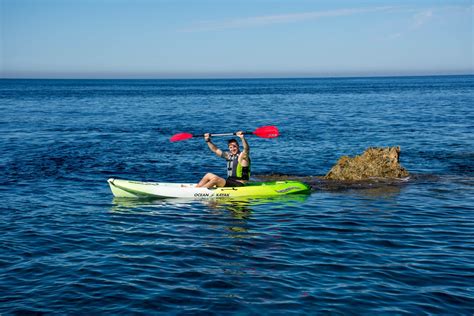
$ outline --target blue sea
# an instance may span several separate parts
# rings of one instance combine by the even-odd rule
[[[121,314],[294,315],[473,315],[474,309],[474,76],[212,80],[0,80],[0,314],[91,315]],[[111,177],[146,181],[177,182],[197,182],[206,171],[225,176],[225,162],[210,152],[202,138],[173,143],[168,140],[175,133],[219,133],[253,130],[263,125],[277,125],[281,135],[273,140],[249,135],[254,179],[259,180],[271,176],[309,180],[325,174],[341,155],[357,156],[369,147],[401,146],[400,162],[412,175],[402,183],[331,190],[315,185],[310,195],[280,199],[216,202],[160,200],[114,200],[106,181]],[[223,149],[228,138],[214,138],[215,143]]]

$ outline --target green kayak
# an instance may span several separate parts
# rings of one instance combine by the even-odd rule
[[[309,193],[311,188],[307,185],[298,181],[283,181],[261,182],[250,182],[243,186],[235,187],[222,187],[211,189],[201,187],[197,188],[195,183],[173,183],[151,182],[145,182],[125,180],[110,178],[108,182],[112,192],[115,197],[128,198],[138,198],[142,197],[157,198],[188,198],[209,199],[228,198],[251,197],[270,197],[294,194]]]

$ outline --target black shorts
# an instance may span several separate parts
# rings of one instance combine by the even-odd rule
[[[227,178],[225,183],[225,187],[235,187],[242,186],[245,184],[241,182],[234,178],[229,178],[231,177]]]

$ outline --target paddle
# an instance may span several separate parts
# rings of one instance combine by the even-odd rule
[[[245,135],[249,135],[252,134],[259,137],[264,138],[274,138],[279,136],[279,132],[276,126],[264,126],[256,129],[252,132],[244,132]],[[202,137],[205,135],[194,135],[190,133],[179,133],[174,135],[170,138],[171,143],[172,142],[173,142],[185,140],[195,137]],[[210,136],[229,136],[236,135],[236,133],[223,133],[219,134],[210,134]]]

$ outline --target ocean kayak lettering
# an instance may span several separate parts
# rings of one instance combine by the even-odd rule
[[[230,197],[230,194],[226,193],[218,193],[213,196],[217,197]]]
[[[209,193],[196,193],[195,192],[194,197],[208,197],[209,195]]]
[[[226,193],[218,193],[210,195],[209,193],[194,193],[194,197],[211,197],[209,196],[216,197],[230,197],[230,194]]]

